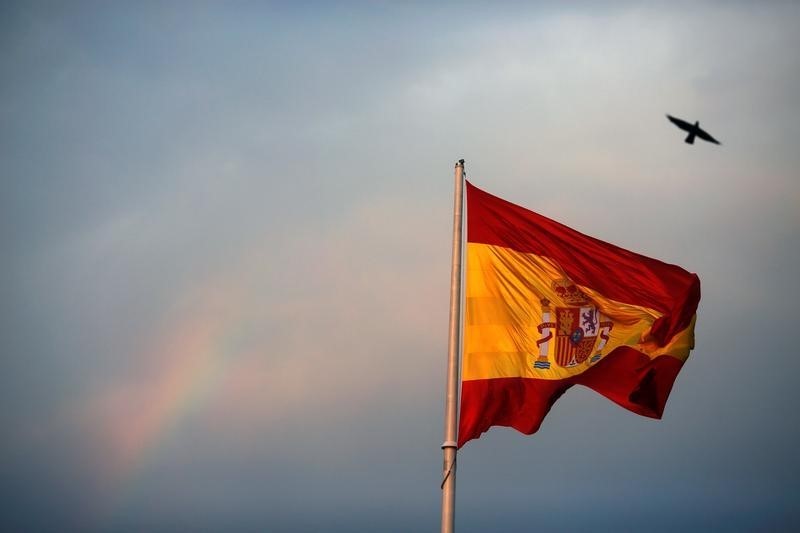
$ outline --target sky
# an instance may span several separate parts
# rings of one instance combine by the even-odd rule
[[[0,347],[0,529],[22,531],[286,531],[437,531],[439,518],[454,162],[464,157],[468,179],[481,188],[591,235],[698,273],[702,284],[695,349],[678,377],[662,421],[637,416],[578,386],[561,398],[534,437],[496,427],[458,453],[457,531],[790,531],[800,529],[800,433],[797,340],[800,258],[800,4],[789,2],[438,3],[377,2],[3,3],[0,9]],[[664,113],[696,121],[724,144],[686,143]]]

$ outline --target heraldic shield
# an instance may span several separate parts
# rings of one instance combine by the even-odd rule
[[[600,352],[608,340],[612,322],[606,319],[577,286],[567,279],[553,281],[552,287],[556,296],[560,300],[560,304],[552,308],[548,299],[542,299],[543,322],[537,329],[546,336],[537,342],[540,348],[539,361],[534,366],[541,369],[549,368],[549,362],[544,363],[549,354],[558,366],[565,368],[577,366],[591,357],[592,364],[601,358]],[[550,354],[550,343],[552,339],[554,345],[553,352]]]

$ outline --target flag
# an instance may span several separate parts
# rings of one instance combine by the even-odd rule
[[[699,277],[679,267],[637,254],[591,237],[483,191],[467,182],[467,229],[461,399],[458,438],[459,448],[493,426],[510,426],[527,435],[537,431],[554,402],[576,383],[590,388],[634,413],[660,419],[674,381],[694,345],[694,326],[700,295]]]

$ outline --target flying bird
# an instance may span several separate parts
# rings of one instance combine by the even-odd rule
[[[693,144],[696,137],[719,145],[721,143],[715,139],[707,132],[700,128],[698,120],[693,125],[687,122],[667,114],[668,119],[679,128],[688,132],[689,134],[684,141],[689,144]]]

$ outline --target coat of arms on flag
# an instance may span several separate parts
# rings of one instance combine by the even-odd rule
[[[538,326],[538,331],[545,334],[537,343],[540,348],[539,357],[533,367],[544,370],[550,368],[549,361],[552,358],[558,366],[566,368],[577,366],[591,357],[591,363],[597,362],[602,355],[601,351],[608,339],[609,332],[613,326],[612,322],[602,315],[598,309],[578,287],[567,279],[559,279],[552,282],[553,293],[561,300],[561,305],[551,309],[549,300],[545,299],[541,301],[544,321]],[[555,336],[554,348],[550,347],[549,341]],[[552,316],[556,321],[550,321]]]

